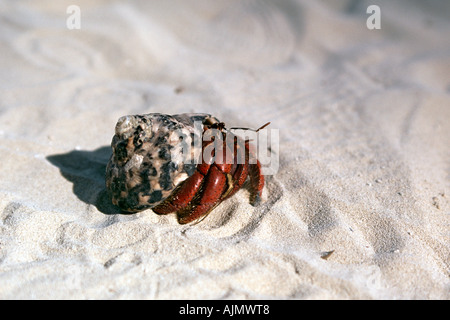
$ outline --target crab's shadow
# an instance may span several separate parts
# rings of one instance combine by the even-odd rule
[[[105,214],[117,214],[123,212],[113,205],[105,187],[105,172],[107,163],[111,155],[111,148],[108,146],[104,146],[92,151],[75,150],[62,154],[49,155],[47,159],[50,163],[59,168],[62,176],[73,184],[73,192],[80,200],[88,204],[93,205],[101,212]]]

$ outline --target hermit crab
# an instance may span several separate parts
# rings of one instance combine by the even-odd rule
[[[176,213],[179,224],[189,223],[207,216],[218,204],[234,195],[249,177],[250,204],[259,205],[264,184],[264,177],[261,172],[261,165],[249,140],[239,137],[226,128],[223,122],[208,114],[186,114],[170,115],[155,113],[142,115],[130,115],[119,118],[111,145],[113,152],[106,170],[106,186],[114,205],[127,212],[136,212],[150,208],[157,214]]]

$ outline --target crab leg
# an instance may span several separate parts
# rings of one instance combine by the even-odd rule
[[[245,144],[246,149],[251,156],[256,160],[256,164],[249,164],[250,189],[250,202],[253,206],[257,206],[261,200],[261,196],[264,185],[264,177],[261,173],[261,164],[256,158],[253,151],[250,146],[247,140]]]
[[[200,190],[198,199],[194,198],[191,202],[188,207],[177,212],[178,221],[181,225],[198,219],[208,214],[223,200],[223,196],[229,194],[233,187],[231,175],[229,174],[233,165],[225,162],[227,161],[216,161],[219,159],[216,159],[214,164],[211,166],[203,184]],[[228,153],[229,150],[224,142],[224,147]]]
[[[236,136],[234,139],[234,148],[236,156],[234,158],[234,163],[233,167],[231,171],[232,173],[233,187],[231,191],[223,198],[223,200],[227,199],[234,195],[242,186],[246,180],[248,175],[248,162],[249,158],[248,155],[242,147],[238,142]],[[238,163],[238,159],[242,159],[242,156],[245,156],[245,162],[242,164]]]

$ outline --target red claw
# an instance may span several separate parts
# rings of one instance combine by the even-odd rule
[[[199,200],[193,203],[192,206],[188,207],[184,210],[177,212],[178,216],[178,223],[183,224],[188,223],[208,214],[219,202],[220,204],[220,198],[226,185],[226,177],[216,166],[212,166],[206,178],[205,177],[204,187],[202,188],[203,192]]]
[[[180,210],[187,206],[192,200],[199,190],[204,179],[204,175],[197,170],[194,174],[184,181],[180,187],[174,191],[174,194],[163,202],[154,208],[153,207],[153,211],[158,214],[166,214]]]

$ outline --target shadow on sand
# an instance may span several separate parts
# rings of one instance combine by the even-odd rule
[[[73,184],[73,192],[80,200],[88,204],[94,205],[101,212],[105,214],[118,214],[123,212],[112,204],[111,200],[107,193],[105,185],[105,172],[107,163],[111,155],[111,150],[110,146],[104,146],[92,151],[76,150],[63,154],[50,155],[46,158],[50,163],[59,168],[62,176]]]

